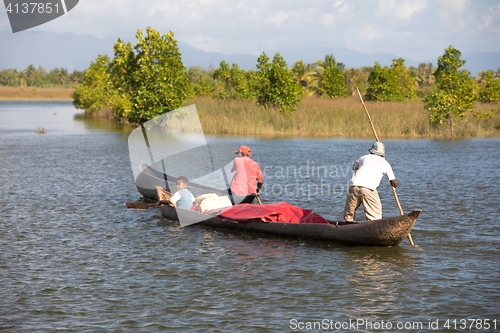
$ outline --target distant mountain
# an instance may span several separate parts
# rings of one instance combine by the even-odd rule
[[[177,43],[182,56],[182,61],[186,67],[195,66],[200,66],[206,69],[208,69],[211,63],[216,68],[218,68],[221,61],[223,60],[231,66],[234,63],[238,64],[239,68],[246,69],[244,70],[251,69],[256,70],[257,60],[258,56],[241,54],[229,55],[213,52],[206,52],[181,41]]]
[[[66,68],[70,71],[76,70],[82,70],[88,67],[98,54],[104,54],[113,57],[113,46],[118,38],[99,38],[89,35],[76,35],[72,33],[40,33],[27,32],[13,34],[9,32],[2,32],[0,36],[0,69],[11,68],[22,70],[32,63],[36,68],[40,65],[48,70],[58,67]],[[279,50],[281,54],[290,67],[296,60],[302,60],[306,63],[312,63],[328,54],[333,54],[338,61],[344,63],[348,68],[371,67],[377,61],[383,66],[388,66],[392,63],[392,59],[401,58],[397,55],[385,53],[370,54],[352,50],[342,47],[332,47],[313,46],[305,48]],[[195,66],[201,66],[207,69],[211,64],[217,68],[223,59],[229,64],[236,63],[243,69],[256,69],[258,55],[239,54],[229,55],[213,52],[205,52],[180,40],[178,44],[181,53],[183,62],[186,67]],[[488,69],[497,70],[500,66],[500,52],[471,52],[462,54],[462,58],[467,61],[464,68],[469,70],[475,77],[479,71]],[[437,58],[418,61],[405,58],[405,65],[417,67],[420,62],[437,64]],[[124,41],[130,40],[135,45],[136,37],[123,37]],[[271,59],[274,54],[275,50],[265,50]]]
[[[486,70],[491,70],[495,71],[500,69],[500,52],[471,52],[467,53],[463,53],[461,58],[467,60],[463,68],[469,70],[473,76],[477,76],[479,71]],[[437,59],[436,61],[433,63],[437,63]]]
[[[118,38],[108,38],[102,39],[89,35],[77,35],[70,33],[27,33],[1,33],[0,36],[0,68],[14,68],[18,70],[22,70],[32,63],[37,68],[40,64],[47,70],[55,68],[66,68],[70,71],[76,70],[82,70],[90,66],[90,60],[95,60],[99,53],[109,55],[113,55],[113,46]]]
[[[280,52],[280,53],[290,66],[297,60],[302,60],[306,63],[313,63],[319,59],[324,61],[325,55],[332,54],[338,62],[344,63],[347,68],[372,67],[376,61],[382,66],[390,66],[393,59],[402,58],[396,54],[383,53],[369,54],[353,50],[343,47],[330,47],[312,46],[307,48],[284,50]],[[419,62],[407,59],[405,59],[405,66],[418,66]]]

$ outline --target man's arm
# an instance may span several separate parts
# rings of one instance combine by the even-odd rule
[[[181,198],[179,191],[178,191],[172,196],[173,197],[169,200],[172,205],[175,206],[177,201],[179,201]]]
[[[395,188],[399,185],[398,184],[393,171],[391,165],[386,161],[387,168],[385,172],[384,172],[387,176],[390,181],[391,185]]]
[[[259,193],[263,185],[263,181],[262,179],[258,179],[257,182],[257,188],[256,192],[259,197],[260,195]]]

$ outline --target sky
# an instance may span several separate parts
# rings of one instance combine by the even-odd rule
[[[163,34],[173,30],[176,39],[206,51],[228,54],[243,54],[258,55],[263,52],[298,49],[310,46],[343,47],[367,53],[392,53],[411,60],[436,58],[444,53],[444,49],[451,45],[462,52],[486,51],[500,52],[500,0],[312,0],[308,1],[262,0],[185,0],[181,1],[153,0],[134,1],[130,0],[80,0],[76,7],[63,16],[40,26],[33,28],[27,32],[71,32],[79,35],[88,34],[100,37],[132,37],[139,28],[145,31],[148,26]],[[0,10],[0,33],[12,33],[5,10]]]

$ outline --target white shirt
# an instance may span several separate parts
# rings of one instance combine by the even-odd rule
[[[353,167],[356,171],[350,181],[350,186],[359,186],[367,188],[374,190],[378,187],[382,178],[384,174],[391,180],[395,179],[393,171],[390,165],[383,157],[373,154],[369,154],[363,156],[357,160]]]
[[[189,210],[191,208],[192,204],[195,200],[194,196],[192,194],[189,190],[185,189],[181,190],[177,191],[170,200],[172,202],[177,205],[175,206],[177,207],[187,209]]]

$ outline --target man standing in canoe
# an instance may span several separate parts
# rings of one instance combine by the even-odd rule
[[[231,172],[235,172],[230,184],[230,189],[233,195],[242,196],[248,196],[241,202],[246,203],[250,203],[254,200],[255,196],[258,196],[263,184],[263,174],[258,164],[248,157],[252,156],[250,148],[246,146],[240,146],[238,150],[234,151],[237,155],[237,156],[234,160]]]
[[[365,155],[358,159],[353,166],[354,174],[350,181],[344,212],[344,218],[346,222],[353,222],[356,210],[362,203],[367,220],[374,220],[382,218],[382,205],[378,193],[376,189],[379,185],[384,174],[387,176],[392,186],[397,187],[397,183],[391,165],[385,159],[385,148],[382,142],[375,142],[370,150],[370,154]]]

